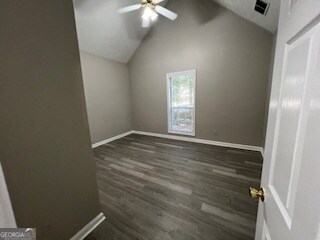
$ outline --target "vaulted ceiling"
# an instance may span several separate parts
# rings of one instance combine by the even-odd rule
[[[256,0],[213,0],[216,2],[235,13],[236,14],[252,22],[269,31],[273,33],[277,30],[279,13],[280,7],[280,0],[265,0],[265,1],[270,3],[270,6],[266,16],[264,16],[254,10],[254,5],[255,7]]]
[[[108,59],[114,60],[120,62],[127,63],[130,59],[142,41],[148,30],[141,27],[141,13],[133,12],[122,15],[117,14],[117,9],[128,5],[137,4],[140,0],[74,0],[75,15],[79,44],[80,50]],[[254,11],[255,0],[201,0],[204,1],[214,1],[225,7],[240,16],[250,21],[271,32],[275,32],[277,28],[280,5],[280,0],[268,0],[271,4],[267,15],[264,16]]]

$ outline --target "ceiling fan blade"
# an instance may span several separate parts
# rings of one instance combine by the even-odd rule
[[[143,6],[140,4],[136,4],[134,5],[129,6],[122,8],[118,9],[118,13],[122,14],[125,13],[137,10],[141,8]]]
[[[148,28],[150,25],[150,20],[148,19],[142,18],[142,27],[144,28]]]
[[[158,4],[166,0],[155,0],[155,3]]]
[[[156,7],[155,5],[155,11],[171,20],[175,20],[176,19],[178,15],[175,13],[161,6],[157,5]]]

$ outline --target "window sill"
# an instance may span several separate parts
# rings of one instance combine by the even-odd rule
[[[185,132],[175,131],[169,130],[168,133],[171,134],[182,135],[191,136],[195,137],[195,132]]]

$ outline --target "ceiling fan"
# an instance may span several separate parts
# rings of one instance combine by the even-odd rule
[[[175,20],[176,19],[178,15],[175,13],[159,5],[158,4],[166,0],[141,0],[141,3],[125,7],[118,10],[118,12],[122,14],[125,13],[137,10],[141,8],[144,8],[144,12],[142,16],[142,27],[146,28],[150,26],[151,23],[157,19],[158,15],[158,13],[171,20]]]

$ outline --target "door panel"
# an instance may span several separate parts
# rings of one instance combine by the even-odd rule
[[[272,159],[272,165],[269,179],[269,185],[273,187],[273,192],[278,196],[275,198],[279,200],[278,205],[283,207],[289,216],[289,221],[290,223],[293,211],[293,204],[292,199],[294,198],[292,189],[293,183],[296,183],[299,175],[299,169],[295,163],[297,162],[297,156],[296,156],[300,142],[297,136],[301,123],[301,118],[302,104],[303,104],[307,72],[309,64],[309,53],[311,41],[310,36],[303,36],[303,37],[291,44],[286,45],[285,56],[285,70],[281,92],[281,97],[278,115],[278,122],[276,128],[276,134],[274,148],[275,153]],[[276,159],[281,159],[281,161],[276,161]]]

